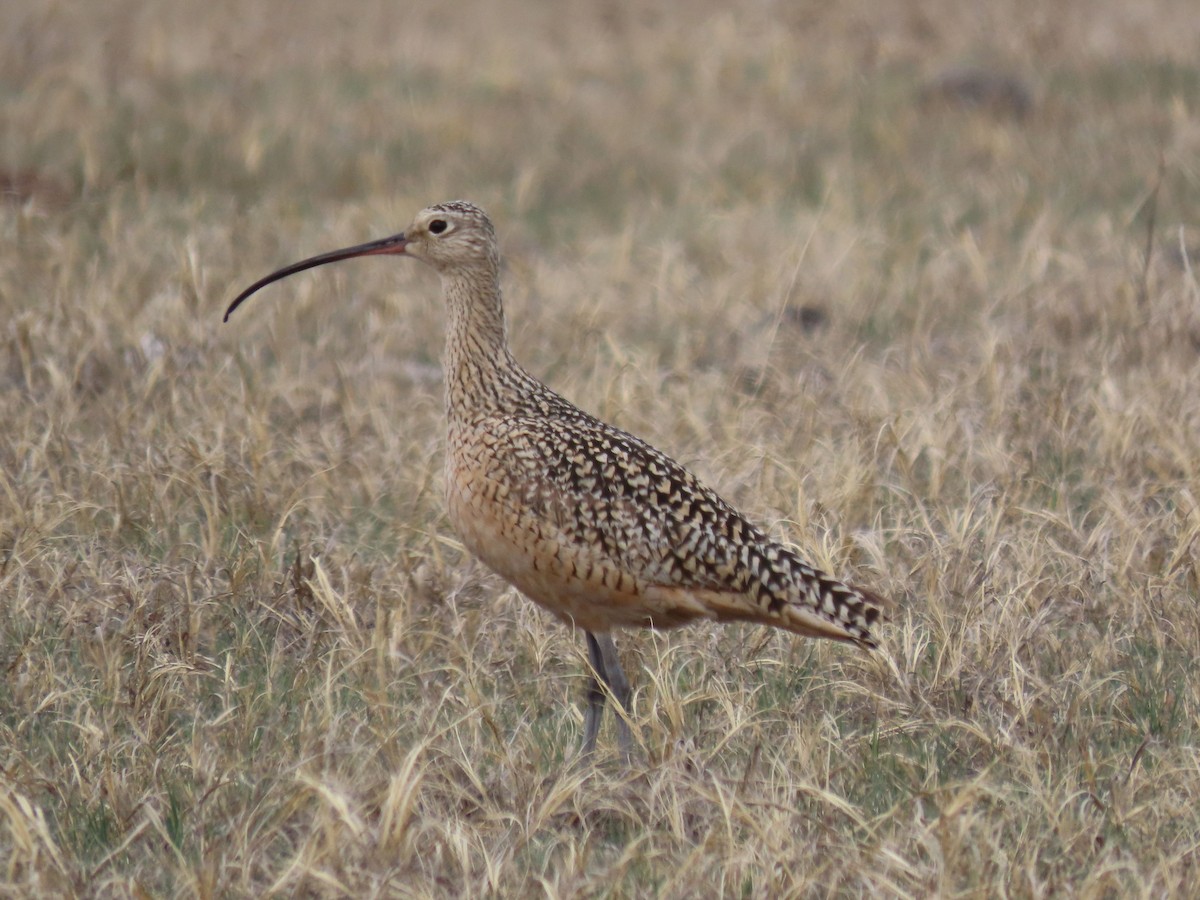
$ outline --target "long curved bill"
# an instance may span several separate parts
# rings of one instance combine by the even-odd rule
[[[315,256],[290,265],[276,271],[255,282],[239,294],[231,303],[224,314],[223,321],[227,322],[234,311],[248,298],[262,288],[274,282],[304,270],[351,258],[372,255],[389,255],[404,254],[407,241],[404,232],[392,236]]]

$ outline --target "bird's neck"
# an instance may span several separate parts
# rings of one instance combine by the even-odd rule
[[[445,352],[444,356],[447,410],[452,420],[492,411],[503,407],[514,384],[524,375],[510,353],[507,342],[507,330],[497,273],[477,271],[444,276],[443,286],[448,312]]]

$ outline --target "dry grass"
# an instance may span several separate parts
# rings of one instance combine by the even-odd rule
[[[1185,895],[1194,891],[1200,842],[1200,555],[1199,22],[1190,3],[894,4],[668,4],[231,4],[5,5],[0,71],[3,110],[0,327],[0,893],[165,896],[408,896]],[[627,774],[611,759],[587,773],[568,766],[581,727],[582,643],[465,557],[442,516],[438,285],[419,267],[368,260],[290,280],[222,328],[219,316],[234,290],[284,261],[397,230],[420,205],[463,195],[490,209],[506,244],[509,305],[518,357],[574,400],[669,449],[821,564],[873,584],[899,602],[875,656],[747,627],[625,637],[647,765]],[[966,64],[1024,80],[1034,102],[1025,114],[961,101],[937,78]],[[1142,275],[1147,221],[1154,222],[1154,256]]]

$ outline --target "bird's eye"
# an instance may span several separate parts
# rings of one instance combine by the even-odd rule
[[[441,234],[447,230],[448,225],[446,221],[442,219],[435,219],[428,225],[428,230],[435,235]]]

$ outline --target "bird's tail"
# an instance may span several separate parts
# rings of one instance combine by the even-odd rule
[[[788,589],[771,591],[775,595],[768,605],[771,613],[778,616],[777,624],[796,633],[850,642],[873,649],[879,645],[871,630],[886,618],[884,611],[891,604],[877,592],[838,580],[810,566],[789,552],[790,574]]]

